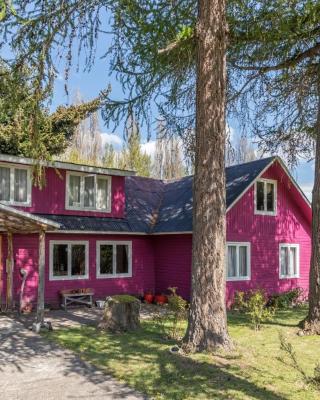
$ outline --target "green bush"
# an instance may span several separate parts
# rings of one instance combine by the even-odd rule
[[[136,297],[129,295],[124,294],[122,295],[113,295],[112,298],[115,302],[122,303],[130,303],[134,302],[138,300]]]
[[[248,292],[236,292],[235,295],[234,305],[233,308],[246,313],[250,317],[252,325],[256,331],[260,330],[263,322],[272,320],[275,313],[276,307],[271,306],[267,306],[268,302],[268,298],[264,290],[259,289]]]
[[[171,293],[168,297],[168,304],[166,305],[165,312],[162,307],[154,316],[154,320],[157,324],[160,331],[162,333],[168,338],[177,340],[180,339],[180,334],[182,322],[186,319],[187,313],[187,309],[188,305],[187,301],[177,294],[177,288],[173,287],[167,288]]]
[[[280,309],[284,309],[300,305],[303,301],[303,290],[300,288],[297,288],[290,290],[283,293],[277,294],[270,296],[268,302],[268,306],[274,307]]]

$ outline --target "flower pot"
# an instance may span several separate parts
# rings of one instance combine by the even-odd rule
[[[149,294],[145,294],[144,297],[144,301],[147,303],[153,303],[154,299],[154,295],[147,293]]]
[[[155,303],[161,305],[162,305],[168,302],[167,296],[160,294],[162,295],[156,295],[155,298]]]

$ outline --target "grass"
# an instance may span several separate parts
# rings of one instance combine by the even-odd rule
[[[189,356],[173,355],[168,352],[173,343],[164,339],[159,333],[156,324],[152,321],[143,321],[141,330],[134,333],[112,334],[97,331],[94,327],[85,326],[80,328],[63,329],[47,334],[48,338],[78,353],[83,358],[110,373],[119,380],[155,399],[183,400],[188,399],[259,399],[263,400],[302,399],[320,399],[320,393],[306,384],[297,372],[280,360],[281,355],[278,335],[281,330],[293,345],[301,364],[308,374],[312,375],[314,367],[320,357],[320,337],[298,337],[296,325],[305,315],[306,309],[279,311],[272,322],[264,324],[261,331],[255,332],[250,326],[246,316],[234,313],[229,313],[229,331],[237,347],[234,353],[198,354]]]

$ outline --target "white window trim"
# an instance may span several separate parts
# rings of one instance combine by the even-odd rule
[[[93,212],[110,213],[111,211],[111,196],[112,190],[111,185],[112,181],[111,176],[98,175],[67,171],[66,176],[65,204],[65,210],[72,210]],[[97,197],[97,179],[103,179],[108,181],[107,209],[101,209],[94,207],[84,207],[84,177],[88,176],[94,176],[94,183],[95,187],[94,200],[96,205]],[[70,194],[69,185],[70,175],[75,176],[81,176],[80,183],[80,198],[81,206],[69,206],[69,192]]]
[[[254,188],[254,213],[257,215],[263,215],[276,216],[277,214],[277,180],[260,178],[255,181]],[[274,211],[267,211],[257,210],[257,183],[260,182],[264,182],[265,187],[267,183],[271,183],[274,184]],[[264,200],[264,202],[265,210],[266,208],[267,197],[265,193]]]
[[[284,243],[280,243],[279,246],[279,278],[282,279],[293,279],[300,278],[300,245],[298,244]],[[281,248],[283,247],[292,248],[296,248],[297,254],[297,274],[293,275],[282,275],[281,272]]]
[[[89,241],[77,241],[55,240],[51,240],[49,243],[49,280],[52,281],[75,280],[85,280],[89,278]],[[68,276],[53,276],[53,246],[56,244],[68,245]],[[86,271],[85,275],[79,276],[74,276],[70,275],[71,271],[71,245],[79,245],[77,244],[85,245],[85,271]]]
[[[108,278],[106,279],[123,278],[132,278],[132,241],[96,241],[96,275],[97,279],[101,279]],[[100,245],[113,245],[113,274],[100,274]],[[115,273],[116,269],[116,245],[128,245],[128,273],[117,274]]]
[[[31,207],[31,198],[32,188],[31,169],[30,167],[18,164],[10,164],[0,163],[0,167],[6,168],[10,169],[10,200],[8,201],[4,200],[0,200],[1,203],[3,204],[16,206],[20,206]],[[27,201],[25,202],[20,202],[14,201],[14,170],[16,169],[20,169],[27,170]]]
[[[251,280],[251,243],[249,242],[227,242],[226,245],[226,281],[247,281]],[[237,272],[238,274],[239,266],[239,253],[238,248],[241,246],[246,246],[247,250],[247,258],[248,262],[247,271],[247,276],[243,277],[238,276],[234,277],[228,277],[228,246],[236,246],[237,248],[237,253],[236,251],[237,257]]]

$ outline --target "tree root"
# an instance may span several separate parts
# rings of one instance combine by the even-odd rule
[[[308,335],[320,335],[320,320],[311,321],[307,318],[306,318],[300,322],[299,325],[299,326],[301,329],[298,333],[299,336]]]

